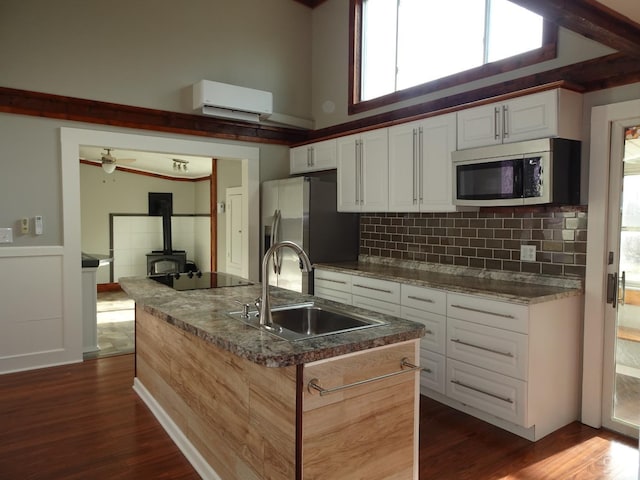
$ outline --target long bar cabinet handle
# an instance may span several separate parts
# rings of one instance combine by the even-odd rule
[[[461,309],[474,312],[476,313],[480,313],[511,319],[515,319],[516,317],[510,314],[506,314],[488,311],[487,310],[477,309],[460,305],[452,304],[451,306],[455,308]]]
[[[420,301],[428,303],[435,303],[434,300],[426,298],[419,297],[411,295],[408,295],[407,298],[413,300]]]
[[[326,389],[321,386],[319,379],[315,378],[311,379],[308,383],[307,386],[308,392],[312,394],[316,391],[320,393],[320,396],[323,396],[377,381],[398,375],[412,372],[422,370],[422,368],[411,363],[407,357],[404,357],[400,363],[401,370],[378,376],[352,383]]]
[[[478,345],[466,342],[462,340],[456,338],[452,338],[451,341],[462,345],[468,346],[489,352],[508,357],[514,358],[514,354],[510,352],[505,352]]]
[[[393,292],[389,290],[385,289],[378,288],[374,287],[367,286],[359,284],[353,284],[354,287],[358,287],[376,291],[386,293],[392,294]]]
[[[330,282],[347,285],[345,284],[348,282],[338,280],[321,277],[316,277],[316,280],[320,280]]]
[[[464,383],[454,379],[455,380],[451,380],[451,383],[458,385],[463,387],[483,394],[500,400],[511,404],[515,403],[511,398],[498,395],[470,385]]]

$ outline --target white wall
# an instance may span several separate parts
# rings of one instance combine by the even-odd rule
[[[189,0],[185,2],[170,0],[119,0],[79,2],[75,0],[1,0],[0,5],[0,58],[2,86],[178,112],[192,113],[191,85],[203,78],[273,92],[274,112],[309,118],[311,81],[310,34],[311,9],[291,0]]]

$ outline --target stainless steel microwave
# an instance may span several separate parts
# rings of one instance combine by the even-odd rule
[[[555,138],[542,139],[470,149],[453,152],[452,156],[454,172],[453,179],[454,201],[455,205],[474,206],[508,206],[542,204],[578,204],[580,200],[580,141]]]

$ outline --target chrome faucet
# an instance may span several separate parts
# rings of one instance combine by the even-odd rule
[[[264,255],[262,262],[262,295],[259,304],[259,320],[260,324],[268,327],[272,327],[273,323],[271,312],[269,293],[269,273],[268,264],[269,260],[276,252],[285,247],[289,247],[295,251],[301,262],[303,271],[310,272],[312,268],[309,258],[302,248],[294,242],[288,241],[280,241],[271,246]]]

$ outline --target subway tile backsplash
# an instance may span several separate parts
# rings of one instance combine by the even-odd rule
[[[587,206],[571,207],[485,208],[472,212],[430,213],[374,213],[360,214],[360,254],[366,255],[506,271],[532,273],[560,276],[585,276],[587,233]],[[523,263],[520,258],[520,245],[536,245],[536,261]]]

